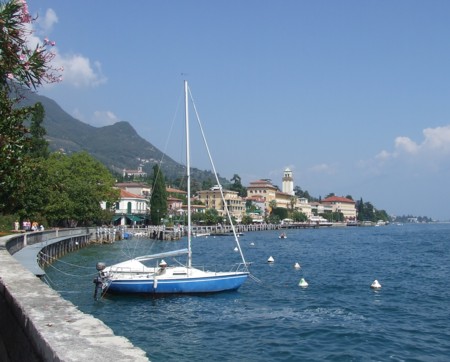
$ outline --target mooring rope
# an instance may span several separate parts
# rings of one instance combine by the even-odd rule
[[[57,271],[62,273],[63,274],[69,276],[78,277],[82,278],[81,277],[95,276],[97,273],[98,272],[87,274],[82,275],[78,274],[79,275],[75,274],[68,273],[62,270],[57,268],[53,265],[51,264],[47,264],[51,267]],[[90,269],[92,269],[91,267]]]
[[[82,266],[66,262],[50,255],[42,252],[42,250],[40,253],[41,255],[46,257],[50,259],[52,259],[52,261],[56,261],[64,264],[79,268],[86,269],[92,269],[92,267],[90,267]]]

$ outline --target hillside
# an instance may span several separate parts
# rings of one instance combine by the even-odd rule
[[[109,169],[116,172],[120,172],[124,169],[136,169],[140,164],[139,160],[149,160],[143,164],[143,170],[152,175],[152,169],[155,163],[159,163],[163,159],[161,167],[166,178],[171,179],[182,177],[185,173],[185,167],[166,155],[162,158],[163,152],[137,134],[133,127],[127,122],[118,122],[113,125],[102,127],[94,127],[78,120],[67,113],[53,99],[30,92],[25,92],[25,98],[22,102],[23,105],[30,105],[39,102],[43,105],[45,112],[43,126],[45,127],[51,151],[62,150],[69,154],[74,152],[85,151],[101,162]],[[191,172],[193,179],[200,181],[213,178],[213,173],[194,169]],[[220,182],[229,183],[224,178]]]

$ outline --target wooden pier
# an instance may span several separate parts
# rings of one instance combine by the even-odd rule
[[[159,240],[167,240],[165,241],[178,240],[187,234],[187,228],[183,226],[168,227],[164,226],[147,226],[139,228],[128,228],[121,233],[122,239],[126,239],[129,237],[144,237]],[[321,225],[314,223],[293,223],[281,225],[282,224],[267,224],[251,224],[250,225],[238,224],[234,226],[236,233],[240,234],[249,232],[277,230],[294,229],[303,229],[312,228],[316,229],[320,227],[329,227],[333,225]],[[232,233],[232,227],[229,225],[194,225],[192,228],[192,236],[207,235],[226,235]]]

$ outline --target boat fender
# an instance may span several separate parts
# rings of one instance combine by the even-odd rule
[[[304,288],[308,287],[309,284],[308,284],[304,278],[301,278],[299,284],[300,287]]]
[[[381,284],[377,281],[379,280],[373,280],[375,281],[371,284],[371,288],[374,289],[379,289],[381,288]]]
[[[155,276],[153,283],[153,287],[156,291],[158,284],[158,280]]]

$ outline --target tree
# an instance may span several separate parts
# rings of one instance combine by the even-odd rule
[[[167,204],[167,194],[166,187],[163,174],[161,169],[156,163],[153,168],[153,176],[152,191],[150,201],[150,220],[153,225],[160,225],[162,219],[166,218],[168,205]]]
[[[44,118],[45,112],[44,108],[39,101],[34,107],[31,120],[30,129],[30,147],[29,151],[33,157],[39,157],[46,158],[49,156],[48,143],[44,136],[46,135],[46,131],[42,124]]]
[[[294,211],[291,216],[294,222],[306,222],[308,218],[306,214],[302,212],[296,211]]]
[[[211,180],[213,179],[206,179],[208,180],[203,180],[202,183],[201,189],[204,190],[211,189],[214,185],[213,181]]]
[[[29,164],[26,157],[26,147],[27,141],[26,134],[26,130],[23,125],[23,121],[29,113],[24,109],[14,109],[14,103],[9,99],[6,91],[0,91],[0,211],[12,209],[17,205],[17,197],[21,192],[22,185],[20,182],[22,174],[26,171]]]
[[[277,203],[275,199],[271,200],[269,203],[270,213],[271,215],[276,207],[277,209]]]
[[[53,153],[46,161],[48,172],[48,177],[51,182],[47,190],[48,194],[48,203],[44,210],[47,219],[51,225],[56,226],[74,227],[82,225],[87,226],[104,222],[110,220],[104,220],[105,214],[100,205],[102,201],[111,204],[115,203],[119,198],[119,190],[113,188],[115,180],[107,169],[101,163],[85,152],[80,152],[69,156],[58,153]]]
[[[297,197],[293,196],[291,196],[289,202],[291,209],[291,211],[293,211],[295,206],[297,202]]]
[[[271,216],[277,216],[278,218],[278,220],[282,220],[288,217],[288,210],[285,208],[281,207],[277,207],[273,209],[272,208]]]
[[[364,203],[362,199],[362,197],[358,203],[357,201],[358,220],[361,221],[372,221],[373,217],[373,206],[369,203],[368,202]]]
[[[334,211],[336,212],[325,212],[322,216],[329,221],[334,222],[342,222],[344,221],[344,217],[343,213],[339,211]]]
[[[51,61],[55,55],[48,50],[54,43],[47,40],[33,48],[28,45],[27,38],[30,34],[29,25],[33,20],[30,15],[25,1],[10,0],[5,3],[0,3],[0,135],[0,212],[17,208],[17,202],[20,194],[24,192],[23,174],[28,172],[33,162],[28,154],[30,141],[27,136],[28,130],[23,124],[31,116],[34,111],[33,107],[18,108],[17,104],[20,99],[20,90],[24,88],[34,90],[43,83],[50,83],[59,81],[60,77],[55,73],[61,70],[51,68]],[[27,184],[28,188],[33,185]]]
[[[233,181],[233,184],[231,184],[230,188],[232,191],[236,191],[240,197],[246,197],[247,195],[247,189],[242,185],[240,176],[236,174],[234,174],[232,179],[230,180]]]
[[[253,221],[252,217],[248,215],[244,215],[242,218],[241,223],[245,225],[249,225],[253,223]]]
[[[270,214],[266,219],[265,221],[268,223],[272,224],[276,224],[280,223],[280,218],[279,216],[274,214]]]
[[[221,220],[221,218],[219,215],[217,210],[215,209],[207,209],[205,212],[204,216],[204,220],[207,225],[214,225],[218,224]]]
[[[17,191],[21,191],[15,193],[15,199],[14,207],[10,208],[9,212],[18,214],[21,220],[26,219],[24,218],[34,219],[44,225],[45,206],[48,205],[49,187],[51,187],[53,180],[49,179],[48,170],[46,159],[42,158],[35,158],[29,165],[29,167],[23,169],[20,179],[16,181]]]
[[[310,201],[317,201],[317,199],[311,196],[310,195],[308,191],[303,191],[299,186],[295,186],[294,188],[294,192],[297,197],[301,198],[305,198]]]

